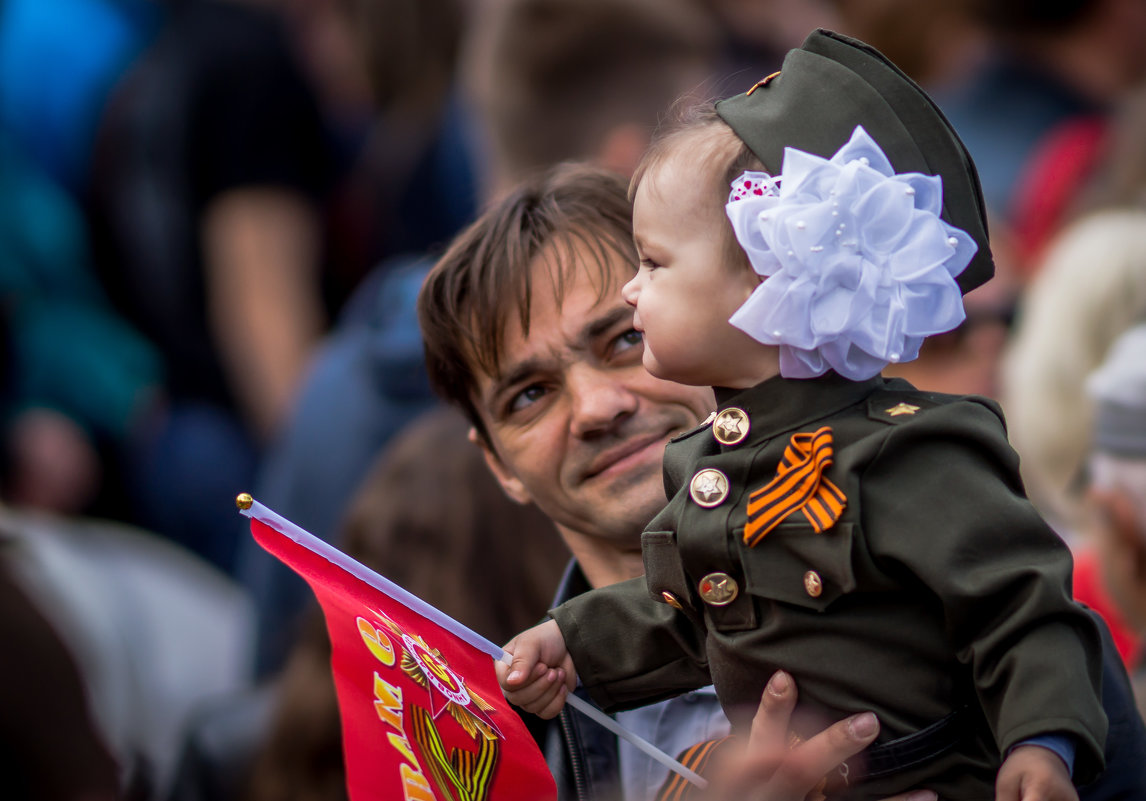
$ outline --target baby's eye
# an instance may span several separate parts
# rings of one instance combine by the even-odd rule
[[[640,267],[646,269],[650,271],[654,270],[660,267],[661,265],[649,259],[640,259]]]
[[[525,388],[512,397],[509,402],[508,409],[510,413],[521,411],[531,405],[544,396],[547,390],[541,384],[533,384]]]

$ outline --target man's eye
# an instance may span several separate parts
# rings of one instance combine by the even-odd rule
[[[615,339],[615,344],[614,351],[618,353],[643,345],[643,334],[635,329],[629,329]]]
[[[541,398],[546,393],[546,389],[542,385],[535,384],[527,387],[515,395],[510,401],[508,409],[511,413],[521,411]]]

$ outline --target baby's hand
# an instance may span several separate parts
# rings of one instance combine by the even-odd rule
[[[567,692],[576,687],[576,676],[572,661],[557,623],[549,620],[518,635],[504,647],[512,656],[512,663],[508,665],[499,661],[495,663],[498,678],[505,696],[510,702],[545,719],[555,717],[564,705]]]
[[[996,801],[1078,801],[1078,795],[1072,783],[1065,764],[1061,758],[1051,750],[1035,745],[1017,746],[1005,760],[998,773],[996,783]]]

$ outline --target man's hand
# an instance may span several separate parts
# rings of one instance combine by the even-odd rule
[[[1066,766],[1060,757],[1048,749],[1033,744],[1014,748],[1001,766],[996,781],[996,801],[1078,801],[1078,795],[1073,785]]]
[[[511,665],[499,661],[495,663],[498,678],[505,696],[510,702],[545,719],[555,717],[564,705],[566,696],[576,685],[576,673],[557,622],[549,620],[516,636],[504,647],[512,656]]]
[[[747,748],[721,767],[703,801],[799,801],[824,797],[820,792],[825,776],[836,771],[839,765],[872,742],[880,730],[878,722],[872,713],[862,713],[840,721],[811,738],[793,747],[788,746],[789,721],[797,699],[796,686],[789,675],[779,670],[769,681],[752,724]],[[936,801],[937,797],[933,791],[923,790],[905,793],[885,801]]]

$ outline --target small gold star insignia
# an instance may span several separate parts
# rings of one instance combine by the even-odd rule
[[[914,405],[903,402],[901,402],[896,405],[884,411],[891,416],[912,415],[919,410],[919,406]]]

